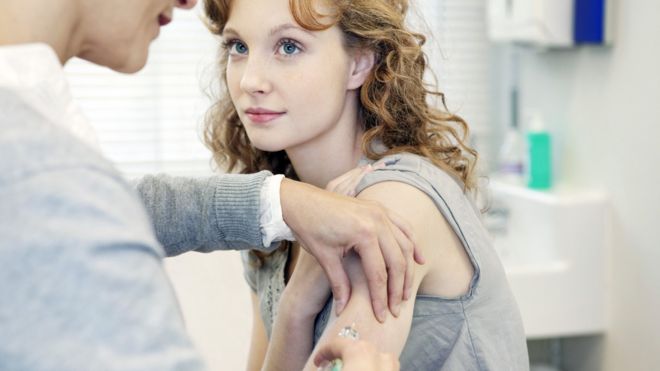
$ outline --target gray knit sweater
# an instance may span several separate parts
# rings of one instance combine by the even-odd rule
[[[245,248],[261,245],[258,214],[261,185],[268,172],[247,176],[227,175],[198,180],[186,180],[162,176],[145,178],[135,185],[148,206],[146,211],[134,190],[103,157],[62,128],[52,124],[13,93],[0,87],[0,370],[200,370],[205,368],[186,333],[174,294],[162,267],[162,258],[192,250],[203,251]],[[161,222],[154,232],[148,213]]]

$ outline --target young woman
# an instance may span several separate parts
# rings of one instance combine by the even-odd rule
[[[416,230],[417,241],[428,263],[417,267],[410,291],[404,294],[415,298],[394,309],[393,313],[371,313],[367,280],[358,268],[358,258],[348,253],[344,262],[353,283],[351,299],[338,317],[331,307],[344,304],[327,299],[331,290],[317,262],[302,250],[304,239],[267,255],[255,252],[245,255],[246,278],[252,288],[255,316],[249,369],[313,369],[309,357],[314,347],[327,342],[339,333],[356,332],[382,350],[400,355],[402,370],[528,370],[527,350],[520,315],[498,258],[468,196],[476,188],[473,173],[477,153],[466,144],[467,126],[461,118],[427,104],[427,97],[441,94],[427,89],[422,81],[427,62],[421,48],[425,37],[407,30],[404,23],[408,2],[404,0],[208,0],[205,6],[211,30],[222,38],[224,52],[221,65],[228,94],[209,114],[206,138],[218,161],[245,172],[268,170],[321,187],[351,169],[379,161],[382,166],[366,174],[357,186],[357,198],[377,201],[407,218]]]

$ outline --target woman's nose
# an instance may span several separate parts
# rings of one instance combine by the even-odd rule
[[[248,94],[265,94],[269,93],[271,89],[271,85],[267,77],[266,67],[263,62],[262,63],[254,59],[253,60],[249,60],[244,70],[240,84],[241,89]]]
[[[176,4],[175,6],[179,8],[186,9],[190,9],[194,7],[196,5],[197,1],[198,0],[175,0]]]

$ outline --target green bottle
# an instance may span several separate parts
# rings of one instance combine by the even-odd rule
[[[528,187],[532,189],[545,190],[552,188],[552,150],[551,152],[552,142],[549,133],[543,129],[542,123],[539,117],[535,116],[532,120],[530,127],[530,131],[527,133],[528,149]]]

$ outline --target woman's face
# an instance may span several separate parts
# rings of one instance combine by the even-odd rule
[[[347,109],[349,97],[348,91],[353,89],[351,75],[353,60],[344,48],[342,31],[336,26],[320,32],[311,32],[298,26],[290,12],[289,0],[233,0],[229,17],[222,36],[229,55],[226,72],[227,84],[231,99],[253,145],[262,150],[271,152],[316,144],[323,138],[337,136],[335,129],[341,120],[346,122]],[[355,130],[355,117],[351,117],[351,124]]]
[[[135,72],[141,69],[146,63],[150,43],[158,36],[160,28],[171,21],[174,7],[187,9],[192,8],[198,0],[85,0],[80,3],[81,21],[74,33],[74,38],[79,35],[80,39],[76,40],[79,44],[77,56],[97,64],[103,65],[120,72]]]

